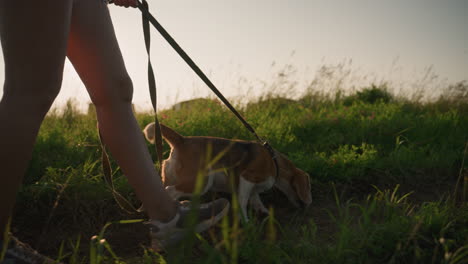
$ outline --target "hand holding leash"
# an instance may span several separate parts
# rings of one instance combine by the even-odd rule
[[[130,7],[136,8],[138,4],[138,1],[136,0],[109,0],[109,3],[112,3],[118,6],[123,6],[127,8]]]

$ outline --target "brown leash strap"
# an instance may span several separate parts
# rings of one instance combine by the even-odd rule
[[[231,111],[243,124],[269,152],[274,162],[276,169],[276,177],[278,177],[279,172],[279,168],[276,155],[273,149],[267,141],[258,136],[258,135],[253,128],[221,93],[192,59],[188,55],[172,37],[162,26],[150,13],[146,0],[143,0],[143,4],[138,0],[138,7],[142,13],[144,19],[153,25],[163,37],[179,55],[191,68]],[[149,28],[148,31],[144,30],[145,34],[149,34]],[[154,129],[159,131],[159,126],[157,123],[157,129]]]
[[[117,191],[116,191],[115,187],[113,183],[113,174],[111,165],[109,159],[102,136],[99,130],[99,125],[98,128],[98,132],[101,145],[101,155],[102,167],[105,181],[110,189],[115,200],[121,209],[130,214],[137,212],[140,212],[140,210],[135,208],[134,206]]]
[[[157,114],[157,94],[156,83],[153,68],[151,63],[150,54],[151,41],[150,36],[150,30],[149,21],[145,15],[142,15],[142,20],[144,36],[145,44],[147,52],[148,58],[148,82],[150,95],[154,113],[155,127],[154,131],[155,135],[154,134],[155,142],[155,147],[157,159],[158,170],[160,170],[162,161],[162,138],[161,131]],[[139,6],[143,6],[147,11],[149,9],[147,1],[143,0],[142,4],[139,4]]]
[[[150,58],[150,29],[148,20],[143,14],[142,18],[142,22],[144,34],[145,45],[148,57],[148,78],[149,90],[154,113],[155,125],[156,125],[155,132],[155,146],[158,171],[161,167],[162,157],[162,139],[159,122],[157,116],[157,100],[156,85],[154,73]],[[112,193],[115,200],[122,210],[130,214],[143,211],[143,207],[137,209],[115,189],[113,182],[113,174],[112,169],[103,139],[98,128],[98,132],[101,145],[101,156],[104,178]],[[143,4],[147,10],[148,6],[146,0],[143,0],[142,6]]]

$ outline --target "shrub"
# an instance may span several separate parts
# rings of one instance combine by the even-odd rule
[[[359,91],[354,95],[349,96],[344,99],[343,104],[348,106],[353,104],[355,102],[361,102],[371,104],[379,103],[380,102],[387,103],[393,101],[393,95],[388,92],[386,85],[377,86],[374,84],[372,84],[371,87],[365,88],[361,91]]]

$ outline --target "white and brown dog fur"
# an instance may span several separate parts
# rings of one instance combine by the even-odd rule
[[[292,162],[279,152],[275,151],[279,171],[277,175],[276,167],[268,150],[259,143],[240,140],[232,140],[221,138],[202,136],[183,136],[166,126],[161,124],[161,134],[171,147],[170,157],[162,162],[162,178],[167,191],[175,200],[184,197],[190,197],[194,191],[198,175],[206,175],[205,183],[202,194],[209,191],[232,193],[232,185],[236,186],[240,206],[243,216],[247,221],[247,206],[248,202],[256,211],[268,213],[260,198],[259,194],[275,186],[286,195],[290,202],[297,207],[305,207],[312,203],[310,184],[310,176],[305,172],[295,167]],[[154,135],[155,123],[150,123],[143,131],[148,141],[154,144]],[[230,181],[229,175],[234,175],[234,180]],[[214,156],[216,161],[212,162]]]

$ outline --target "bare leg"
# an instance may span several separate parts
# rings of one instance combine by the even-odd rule
[[[68,56],[84,83],[96,108],[100,129],[105,142],[110,151],[134,188],[138,197],[144,204],[150,218],[165,221],[172,219],[176,212],[177,204],[164,190],[160,177],[155,169],[140,128],[136,121],[131,108],[131,103],[133,91],[132,83],[127,73],[124,63],[116,38],[107,6],[101,0],[80,0],[74,2],[68,50]]]
[[[0,233],[3,234],[5,226],[11,215],[14,206],[16,195],[31,156],[34,143],[41,123],[60,89],[63,69],[66,53],[68,31],[71,13],[71,0],[27,0],[15,1],[0,0],[0,34],[5,64],[5,75],[4,92],[0,105]]]

